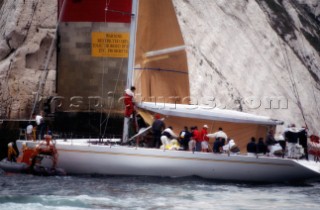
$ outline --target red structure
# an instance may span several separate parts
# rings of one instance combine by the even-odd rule
[[[132,4],[132,0],[58,0],[58,7],[59,5],[58,16],[61,12],[62,17],[61,18],[61,22],[109,22],[126,23],[130,23],[131,19]]]

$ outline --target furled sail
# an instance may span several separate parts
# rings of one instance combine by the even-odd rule
[[[265,138],[268,130],[283,123],[282,121],[269,118],[269,117],[255,115],[232,110],[227,110],[204,106],[180,104],[157,103],[157,104],[150,102],[140,103],[140,113],[146,121],[147,123],[152,124],[152,116],[155,112],[161,114],[165,119],[164,121],[167,126],[172,126],[177,133],[185,126],[189,127],[193,126],[197,126],[200,131],[203,125],[209,125],[208,133],[215,133],[221,127],[227,134],[231,138],[235,140],[242,152],[246,151],[246,146],[251,137],[261,138],[259,137]],[[214,139],[210,139],[211,143],[215,140]]]

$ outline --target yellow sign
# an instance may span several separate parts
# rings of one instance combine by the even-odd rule
[[[92,56],[97,57],[108,57],[123,58],[128,57],[129,41],[129,33],[107,32],[92,32]]]

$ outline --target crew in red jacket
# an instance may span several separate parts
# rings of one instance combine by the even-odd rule
[[[206,125],[204,125],[201,131],[200,135],[201,147],[201,151],[204,152],[208,152],[209,146],[209,138],[207,137],[208,131],[207,133],[208,126]]]
[[[134,92],[136,88],[133,85],[130,89],[126,89],[125,92],[124,98],[125,110],[125,117],[126,117],[130,118],[134,112],[135,108],[134,105],[135,107],[134,98]]]
[[[197,127],[198,126],[194,126],[194,129],[192,133],[192,138],[196,141],[195,150],[196,151],[201,151],[201,138],[200,134],[201,135]]]

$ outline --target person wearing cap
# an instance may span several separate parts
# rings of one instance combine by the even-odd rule
[[[162,132],[165,128],[165,124],[164,124],[163,120],[160,119],[160,115],[159,114],[155,114],[154,118],[155,118],[154,122],[152,124],[153,140],[152,147],[157,148],[161,147],[160,146],[160,140]]]
[[[208,131],[207,132],[208,126],[206,125],[204,125],[200,133],[201,150],[203,152],[208,152],[209,146],[209,138],[207,137]]]

